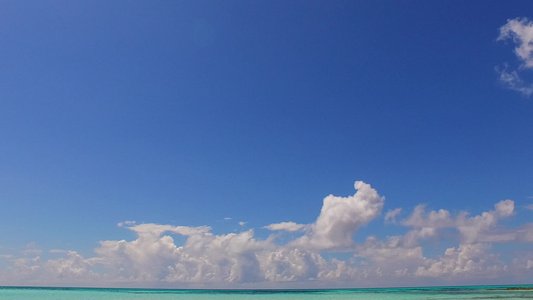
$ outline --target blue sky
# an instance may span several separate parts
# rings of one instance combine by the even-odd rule
[[[253,1],[88,1],[1,1],[0,6],[0,180],[0,284],[102,285],[112,279],[112,285],[179,287],[188,284],[280,286],[304,286],[314,279],[326,286],[364,286],[432,284],[433,275],[416,270],[451,264],[460,269],[452,260],[453,252],[468,249],[481,255],[470,259],[480,266],[457,273],[441,270],[444,282],[492,283],[505,280],[522,284],[532,274],[533,146],[533,55],[527,44],[533,42],[532,5],[529,1],[402,1]],[[237,244],[219,260],[209,261],[214,278],[197,272],[180,257],[195,238],[205,237],[203,249],[212,248],[207,239],[241,239],[253,241],[254,246]],[[296,265],[301,254],[314,263],[307,273],[297,274],[286,265],[269,270],[274,263],[264,258],[274,253]],[[387,259],[401,261],[399,250],[417,254],[416,261],[386,271],[374,255],[387,248]],[[161,268],[172,266],[175,273],[160,276],[162,269],[145,269],[139,258],[128,256],[134,251]],[[101,241],[124,241],[134,250],[117,253],[105,248]],[[365,181],[379,196],[354,195],[354,181]],[[348,206],[336,212],[322,200],[332,193]],[[230,260],[240,275],[226,275],[221,262]],[[132,268],[126,276],[115,271],[126,258]],[[159,233],[153,240],[143,241],[145,230]],[[288,221],[280,232],[264,227]],[[59,274],[57,264],[70,265],[69,273]],[[165,261],[158,261],[163,249],[173,249]],[[425,205],[426,216],[414,214],[418,205]],[[362,273],[383,274],[365,282]],[[342,273],[334,261],[346,263],[348,272]],[[209,228],[190,232],[175,226]],[[398,214],[385,220],[387,213],[399,207]],[[164,247],[149,254],[150,244]],[[489,268],[505,275],[486,275]],[[468,221],[460,212],[479,217]],[[346,212],[347,223],[336,223]],[[479,228],[473,239],[470,232],[471,227]],[[524,261],[513,261],[519,252]],[[350,237],[337,240],[339,232]],[[175,267],[182,262],[187,272]],[[213,258],[208,251],[201,258]]]

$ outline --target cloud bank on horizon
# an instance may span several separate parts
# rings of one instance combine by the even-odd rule
[[[361,243],[353,242],[359,228],[379,218],[386,200],[367,183],[358,180],[355,184],[356,194],[346,197],[327,195],[316,221],[310,224],[297,224],[291,221],[264,226],[275,233],[264,239],[257,238],[252,229],[238,233],[215,235],[208,226],[193,227],[156,224],[138,224],[133,221],[120,222],[117,226],[127,228],[137,234],[133,241],[119,240],[100,241],[93,257],[84,257],[74,250],[48,250],[65,257],[42,261],[35,246],[21,256],[6,254],[1,256],[11,264],[0,273],[0,282],[10,285],[53,285],[116,286],[122,284],[137,286],[197,286],[201,284],[226,286],[243,284],[294,283],[341,286],[368,285],[380,286],[405,284],[415,279],[439,278],[439,283],[451,282],[458,283],[501,277],[520,279],[533,277],[533,250],[499,251],[497,245],[533,244],[533,222],[510,228],[502,227],[500,222],[516,214],[514,201],[503,200],[495,204],[493,209],[474,216],[465,211],[454,214],[444,209],[427,211],[423,205],[418,205],[408,217],[394,224],[408,230],[402,235],[392,235],[385,238],[369,236]],[[451,244],[444,252],[433,255],[426,254],[438,240]],[[280,242],[280,232],[302,232],[287,242]],[[383,222],[398,218],[402,209],[395,209],[387,213]],[[178,245],[174,240],[172,234],[186,237],[185,243]]]
[[[533,69],[533,22],[525,18],[515,18],[508,21],[505,25],[500,28],[500,34],[497,40],[500,41],[511,39],[516,45],[514,52],[521,63],[519,67],[515,69],[511,68],[506,64],[502,67],[497,69],[499,76],[499,81],[508,88],[519,92],[526,96],[533,94],[533,82],[522,79],[526,72],[531,72]]]

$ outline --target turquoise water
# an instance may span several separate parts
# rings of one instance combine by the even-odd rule
[[[151,300],[168,299],[195,300],[204,299],[208,300],[223,299],[249,300],[254,299],[273,299],[277,300],[290,299],[322,299],[333,300],[340,299],[374,300],[429,299],[436,300],[459,299],[492,299],[496,300],[515,299],[533,299],[533,290],[502,290],[508,286],[474,286],[470,287],[447,287],[413,288],[363,289],[319,290],[167,290],[145,289],[108,289],[86,288],[47,288],[25,287],[0,287],[0,299],[5,300],[38,299],[55,299],[59,300],[74,299],[86,300],[90,299],[119,300],[133,299],[138,300]]]

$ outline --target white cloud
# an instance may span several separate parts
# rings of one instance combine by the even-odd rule
[[[533,204],[531,204],[524,207],[528,208],[526,209],[533,210]]]
[[[497,40],[503,40],[511,38],[517,45],[515,49],[515,53],[518,57],[523,63],[523,67],[528,68],[533,68],[533,23],[526,18],[514,18],[516,19],[509,20],[505,25],[500,28],[500,34]]]
[[[21,257],[3,255],[4,261],[11,264],[6,270],[0,270],[0,283],[15,285],[135,286],[194,287],[210,287],[214,285],[220,287],[253,287],[271,282],[277,284],[299,284],[308,283],[307,287],[330,286],[376,285],[407,284],[440,277],[448,284],[462,283],[465,278],[485,278],[502,274],[520,279],[533,275],[533,251],[525,250],[514,256],[512,264],[506,265],[492,247],[493,243],[514,242],[533,243],[533,222],[509,230],[498,225],[498,221],[514,214],[514,201],[507,200],[497,203],[492,210],[471,217],[467,212],[453,214],[444,209],[426,212],[424,206],[417,206],[412,214],[401,224],[409,228],[404,235],[391,236],[381,239],[374,236],[367,237],[364,243],[354,244],[353,237],[357,230],[377,217],[382,209],[385,200],[368,184],[356,182],[357,191],[352,197],[327,196],[316,222],[306,225],[287,222],[268,225],[267,229],[292,231],[303,230],[305,234],[281,245],[276,242],[276,233],[265,239],[257,238],[253,230],[236,233],[214,235],[209,226],[191,227],[149,223],[143,224],[130,223],[126,228],[137,234],[134,240],[113,240],[101,241],[93,257],[84,257],[77,252],[57,249],[48,251],[63,257],[45,260],[30,250]],[[445,239],[453,243],[456,239],[449,232],[454,231],[460,238],[459,246],[433,250],[433,256],[424,256],[425,240],[429,238]],[[184,236],[186,240],[179,245],[174,241],[173,234]],[[387,213],[389,220],[398,215],[400,208]],[[26,249],[37,248],[31,243]]]
[[[55,253],[55,254],[59,253],[63,254],[64,253],[68,253],[68,250],[55,249],[51,249],[50,251],[49,249],[49,253]]]
[[[393,210],[389,210],[386,214],[384,219],[386,223],[391,223],[396,224],[396,217],[401,213],[402,209],[401,208],[397,208]]]
[[[132,242],[123,241],[103,241],[95,251],[98,255],[94,261],[106,266],[111,269],[114,276],[126,280],[155,282],[153,281],[208,282],[220,282],[225,281],[232,282],[253,281],[258,280],[259,268],[256,252],[271,248],[273,244],[269,241],[257,241],[252,230],[236,234],[230,234],[217,236],[210,233],[208,227],[198,227],[194,228],[153,224],[143,224],[130,228],[138,234],[138,238]],[[178,247],[174,242],[173,238],[167,235],[163,235],[164,232],[171,232],[188,236],[184,246]]]
[[[454,228],[460,232],[463,242],[467,243],[490,242],[503,242],[517,239],[511,234],[498,232],[495,228],[500,219],[508,217],[514,213],[514,202],[511,200],[505,200],[495,204],[495,210],[483,213],[477,216],[471,217],[466,212],[462,212],[453,218],[449,211],[442,209],[438,211],[432,211],[426,214],[422,205],[416,207],[413,213],[408,219],[403,222],[403,225],[416,228],[411,233],[415,239],[431,237],[435,236],[439,230],[446,228]]]
[[[514,51],[521,63],[519,70],[521,71],[533,68],[533,23],[526,18],[517,18],[510,20],[500,28],[500,34],[497,40],[500,41],[509,39],[513,40],[516,46]],[[508,66],[505,64],[503,68],[497,68],[497,72],[499,73],[499,79],[502,84],[509,88],[517,91],[529,97],[533,92],[533,84],[524,81],[516,70],[512,70],[508,71]]]
[[[248,222],[245,222],[241,221],[237,223],[241,226],[246,226],[244,225]]]
[[[305,225],[292,222],[283,222],[279,223],[276,223],[268,225],[263,227],[272,231],[276,231],[281,230],[292,232],[303,230],[305,227]]]
[[[384,272],[393,276],[400,276],[404,277],[408,276],[412,276],[418,267],[427,263],[427,259],[423,254],[422,246],[416,245],[405,244],[405,238],[401,236],[396,236],[388,237],[383,241],[378,240],[378,238],[371,236],[366,239],[365,243],[357,246],[355,257],[368,259],[371,261]]]
[[[116,225],[119,227],[127,226],[131,226],[137,223],[135,222],[137,221],[123,221],[125,222],[120,222]]]
[[[374,219],[380,214],[384,204],[384,197],[379,196],[376,190],[369,185],[361,181],[356,181],[354,186],[357,191],[353,196],[345,197],[339,197],[331,195],[324,198],[321,211],[315,223],[311,224],[307,234],[294,241],[293,245],[303,247],[317,249],[334,249],[350,247],[353,243],[353,237],[358,228],[368,223]]]
[[[39,249],[38,249],[35,243],[31,243],[27,245],[26,246],[24,250],[23,249],[23,253],[25,256],[34,255],[38,255],[43,251]]]
[[[44,269],[48,276],[51,275],[59,279],[63,278],[67,278],[70,280],[77,278],[85,279],[87,275],[88,276],[97,276],[97,275],[88,270],[93,265],[92,260],[85,259],[75,251],[67,251],[67,258],[63,258],[52,260],[48,260],[44,265]]]
[[[502,85],[512,90],[517,91],[526,96],[530,96],[533,92],[533,84],[525,82],[520,76],[516,70],[507,70],[510,68],[506,65],[502,68],[496,68],[496,70],[499,74],[499,80]]]
[[[517,240],[521,242],[528,242],[533,243],[533,223],[528,223],[518,228],[517,232],[516,239]]]
[[[135,232],[142,238],[150,238],[155,236],[159,236],[166,231],[171,232],[186,236],[208,233],[212,229],[208,226],[191,227],[185,226],[180,226],[164,225],[149,223],[141,224],[129,227],[127,228]]]
[[[307,280],[314,280],[324,277],[328,269],[328,264],[319,253],[312,251],[293,248],[285,248],[281,247],[273,251],[263,252],[260,256],[261,266],[263,270],[265,279],[271,281],[284,281]]]
[[[487,244],[479,243],[474,244],[462,244],[457,248],[449,248],[445,251],[445,255],[438,260],[432,261],[427,267],[421,266],[416,271],[416,276],[441,278],[444,276],[457,276],[466,275],[467,277],[480,276],[485,278],[490,277],[502,276],[507,270],[507,266],[500,262],[497,255],[487,253],[488,248],[490,248]]]

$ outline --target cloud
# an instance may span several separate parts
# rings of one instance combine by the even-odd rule
[[[408,277],[413,275],[417,268],[422,265],[426,265],[428,260],[423,254],[423,248],[419,245],[410,245],[405,243],[405,238],[401,236],[391,236],[382,241],[373,236],[367,238],[364,244],[358,245],[357,244],[355,258],[361,258],[368,259],[383,272],[392,276]]]
[[[505,25],[500,28],[500,34],[497,40],[500,41],[510,39],[514,42],[516,46],[514,50],[515,53],[521,63],[518,70],[509,70],[509,67],[505,64],[503,68],[498,68],[496,69],[499,74],[499,81],[508,88],[519,92],[526,96],[530,96],[533,92],[533,83],[529,83],[524,81],[518,73],[533,68],[533,23],[526,18],[515,18],[508,21]]]
[[[526,209],[533,210],[533,204],[531,204],[524,207],[528,208]]]
[[[456,248],[448,248],[439,260],[433,261],[426,267],[420,266],[415,273],[417,276],[442,278],[444,276],[456,276],[467,275],[468,277],[479,276],[487,278],[500,276],[508,270],[506,266],[499,260],[497,255],[487,253],[490,246],[482,243],[474,244],[462,244]]]
[[[367,224],[374,219],[380,214],[384,204],[384,197],[379,196],[376,190],[369,185],[361,181],[356,181],[354,186],[357,191],[353,196],[345,197],[341,197],[330,195],[324,198],[321,211],[315,223],[311,224],[306,235],[294,241],[293,245],[307,248],[320,249],[334,249],[350,247],[353,243],[353,237],[358,228]]]
[[[241,221],[237,223],[241,226],[246,226],[244,225],[248,222],[245,222]]]
[[[397,208],[393,210],[389,210],[386,214],[384,219],[386,223],[391,223],[396,224],[396,216],[400,214],[402,210],[401,208]]]
[[[35,243],[31,242],[33,243],[28,244],[23,251],[23,254],[27,256],[32,255],[38,255],[43,251],[39,249],[38,249]]]
[[[502,68],[496,68],[497,73],[499,73],[499,82],[504,86],[512,90],[517,91],[526,96],[530,96],[533,92],[533,84],[527,83],[521,78],[516,70],[507,70],[510,68],[506,65]]]
[[[274,231],[282,230],[292,232],[303,230],[305,227],[305,225],[292,222],[283,222],[279,223],[276,223],[268,225],[263,227],[269,230]]]
[[[135,222],[137,221],[123,221],[125,222],[120,222],[116,225],[119,227],[127,226],[131,226],[137,223]]]
[[[533,68],[533,23],[526,18],[514,18],[516,19],[509,20],[505,25],[500,28],[500,34],[497,41],[508,39],[512,39],[517,45],[515,49],[515,53],[522,62],[524,68]]]
[[[49,253],[53,253],[55,254],[59,253],[63,254],[64,253],[68,253],[68,250],[55,249],[51,249],[50,251],[49,249]]]
[[[127,228],[138,234],[140,238],[152,238],[155,236],[159,236],[165,232],[170,232],[186,236],[209,233],[208,232],[212,229],[208,226],[191,227],[185,226],[181,226],[163,225],[151,223],[146,223],[132,226]]]
[[[403,222],[404,226],[414,227],[414,231],[411,231],[411,235],[416,239],[431,237],[435,236],[439,230],[447,228],[454,228],[460,232],[462,240],[467,243],[486,242],[503,242],[517,239],[512,234],[500,232],[494,230],[499,220],[511,216],[514,212],[514,202],[511,200],[505,200],[495,204],[493,211],[483,212],[481,215],[470,217],[468,213],[462,212],[456,216],[452,216],[450,212],[443,209],[426,213],[423,205],[417,206],[411,216]]]
[[[269,241],[257,241],[252,230],[236,234],[230,234],[217,236],[210,233],[207,227],[185,229],[155,224],[147,224],[142,229],[136,228],[130,228],[138,234],[138,238],[132,242],[123,241],[106,241],[100,242],[100,247],[95,250],[97,254],[95,261],[109,268],[114,277],[130,281],[203,282],[226,282],[254,281],[259,264],[256,257],[255,252],[268,247]],[[167,231],[189,236],[183,246],[178,247],[171,236],[162,234]]]
[[[75,251],[67,251],[67,257],[53,260],[48,260],[44,265],[44,272],[49,276],[51,275],[57,279],[66,278],[70,280],[77,278],[81,278],[83,281],[87,276],[95,277],[99,277],[88,269],[93,265],[92,260],[85,259]]]
[[[533,277],[533,252],[526,246],[518,256],[513,253],[498,253],[492,245],[496,243],[533,243],[533,223],[524,224],[516,228],[502,228],[498,222],[515,214],[513,200],[506,200],[496,203],[493,209],[474,216],[467,212],[451,213],[445,209],[426,211],[424,206],[416,206],[411,215],[399,225],[406,229],[405,234],[385,237],[369,236],[361,243],[354,243],[353,237],[357,230],[378,217],[383,209],[384,199],[369,185],[360,181],[355,183],[356,194],[347,197],[329,196],[324,199],[322,208],[315,222],[305,225],[288,222],[271,224],[264,227],[271,230],[303,231],[303,235],[282,243],[278,241],[279,235],[273,234],[266,238],[257,238],[253,229],[237,233],[214,235],[209,226],[190,227],[150,223],[140,224],[123,222],[123,227],[137,234],[133,240],[102,240],[92,256],[86,257],[73,250],[48,250],[59,258],[45,259],[39,256],[40,252],[20,252],[23,256],[2,256],[9,267],[0,270],[0,283],[12,285],[129,286],[182,287],[272,287],[287,286],[326,287],[362,285],[403,285],[437,278],[447,284],[457,284],[468,278],[481,279],[493,276],[512,276],[518,280]],[[432,255],[425,254],[425,240],[431,238],[459,244],[445,249],[433,249]],[[399,208],[388,212],[384,219],[391,220],[401,212]],[[174,235],[184,236],[184,242],[176,243]],[[460,239],[455,238],[450,232],[454,232]],[[508,255],[508,259],[502,259],[501,255]],[[32,249],[36,245],[30,244],[27,248]]]

